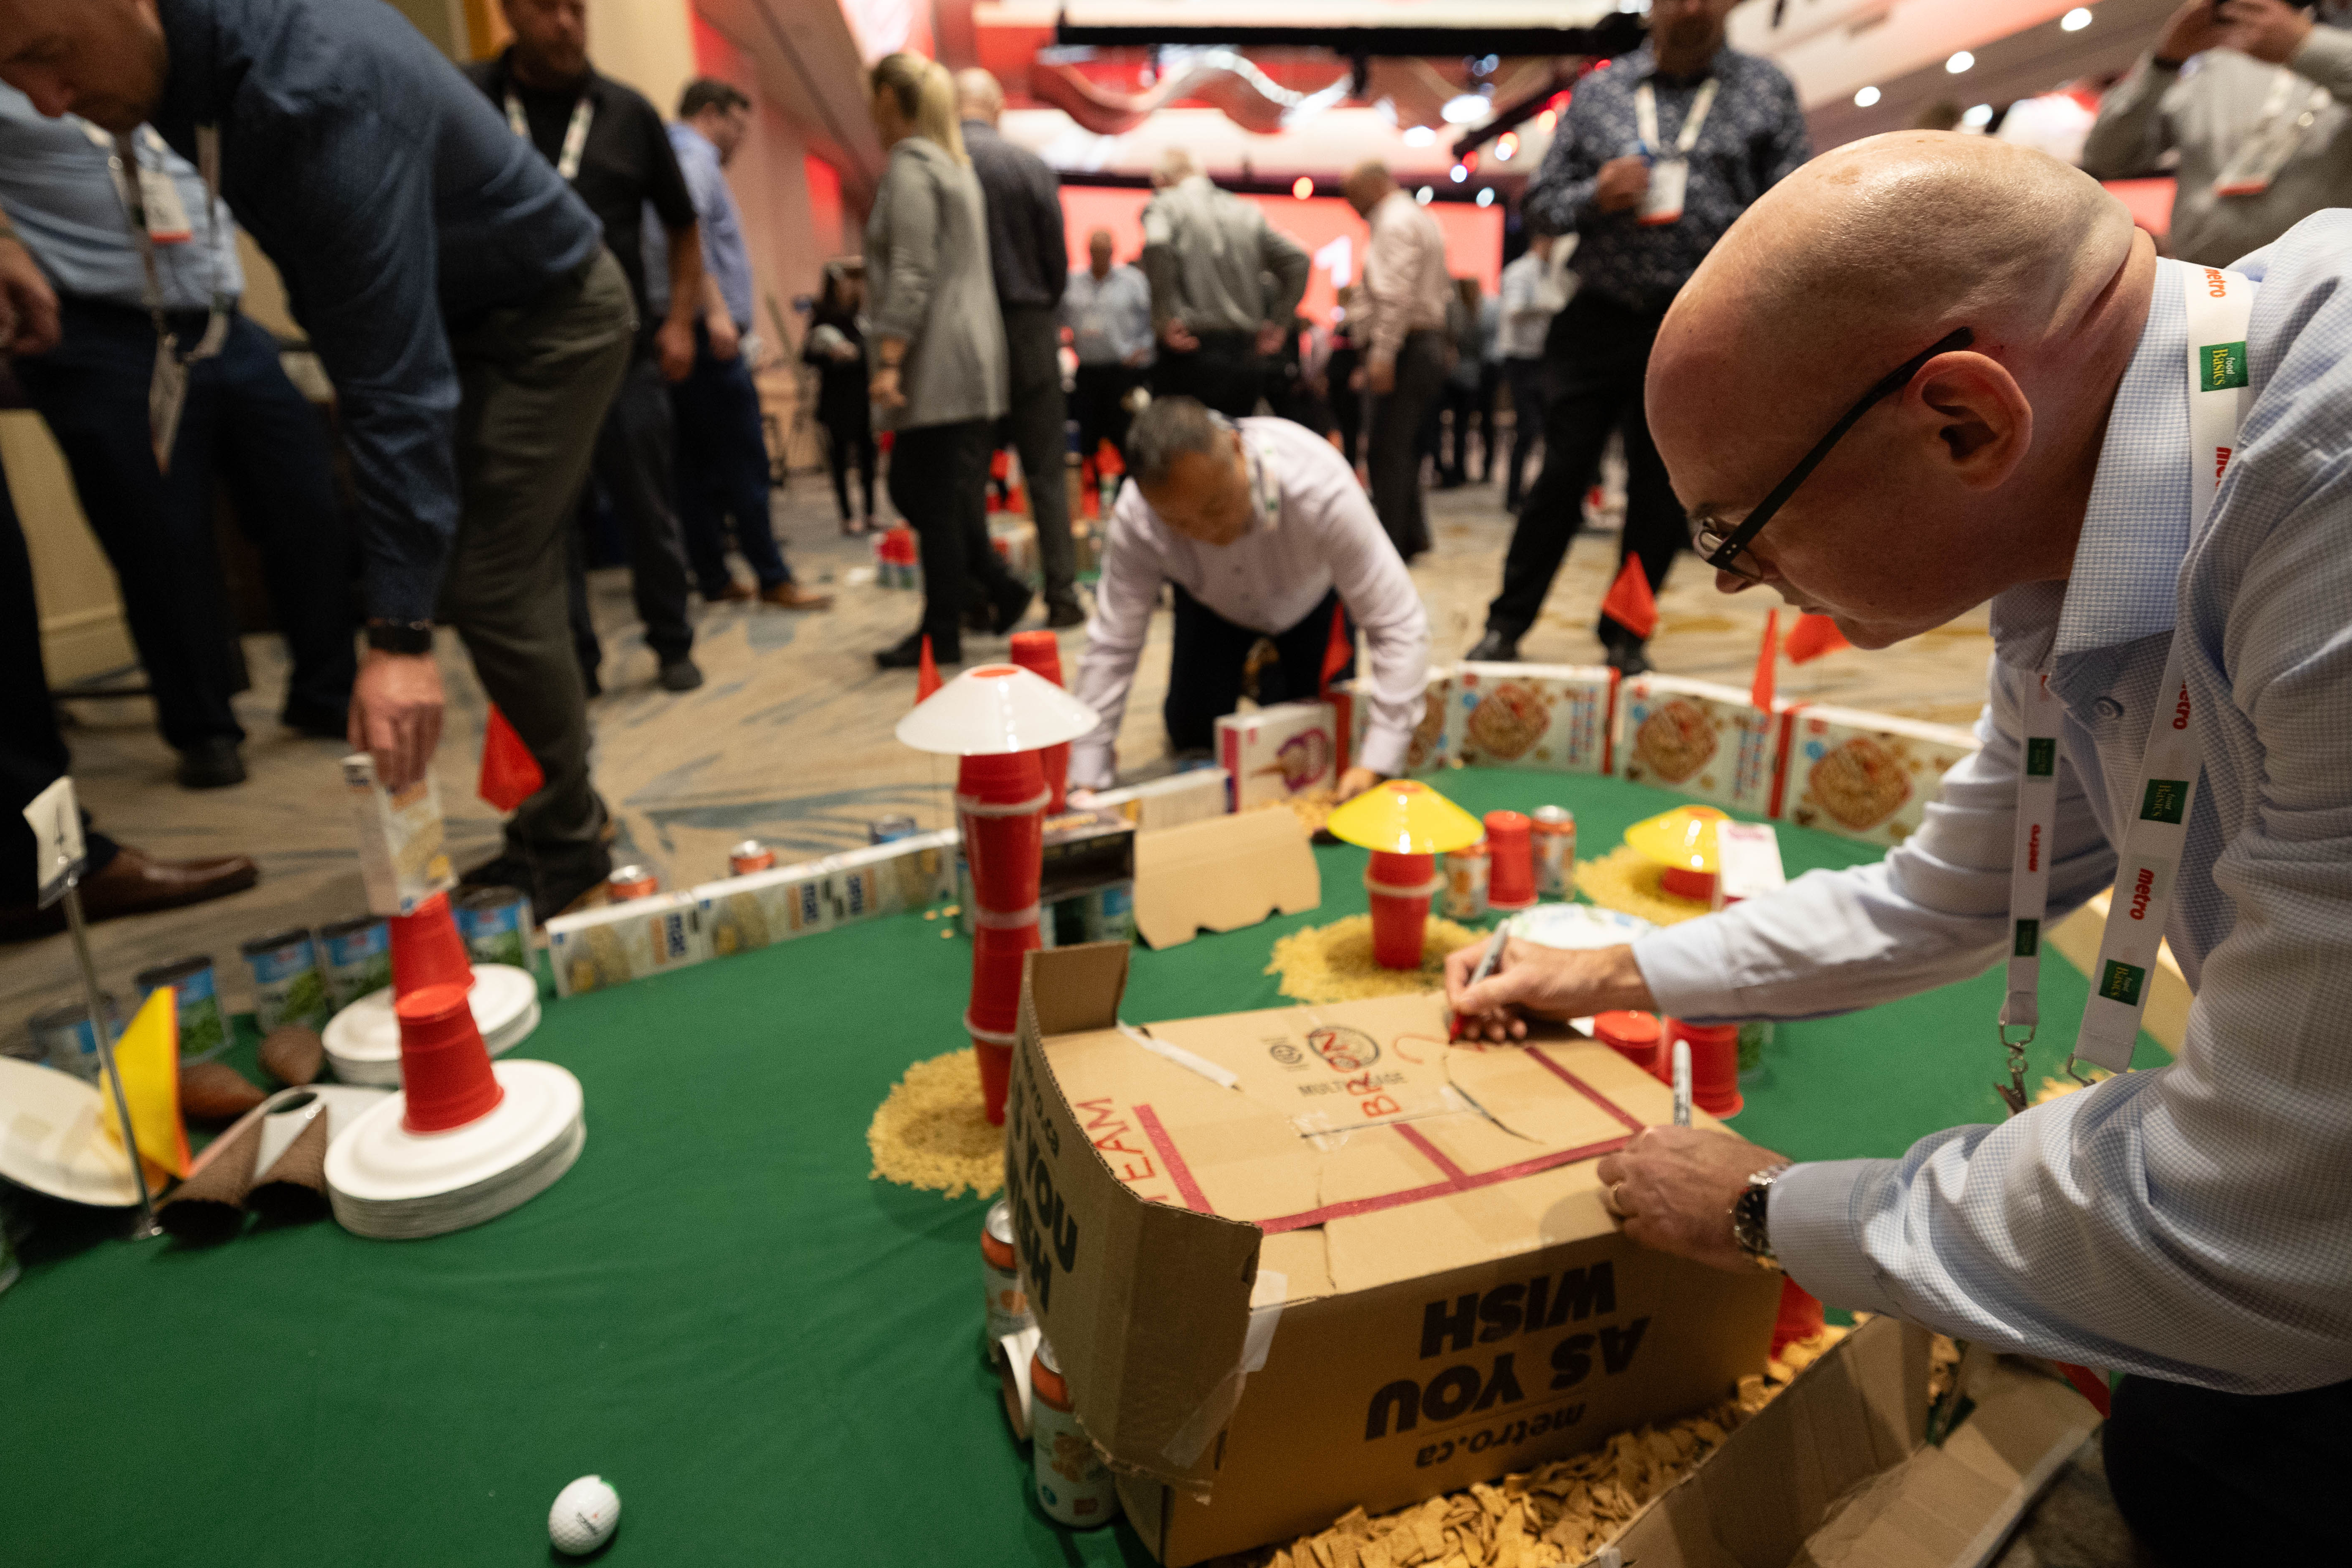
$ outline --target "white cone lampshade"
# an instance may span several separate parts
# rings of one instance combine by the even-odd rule
[[[1101,720],[1092,708],[1066,690],[1015,665],[995,664],[967,669],[910,711],[896,727],[897,739],[914,749],[948,755],[1003,754],[1028,751],[1075,740],[1095,730]]]

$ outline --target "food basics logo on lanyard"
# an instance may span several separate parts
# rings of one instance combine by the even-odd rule
[[[2116,1072],[2127,1069],[2150,991],[2201,766],[2196,712],[2185,680],[2181,638],[2177,628],[2170,645],[2118,858],[2118,871],[2081,1029],[2067,1069],[2082,1058]],[[2061,710],[2044,671],[2026,697],[2011,880],[2011,946],[2000,1033],[2009,1055],[2010,1085],[1996,1085],[2013,1114],[2025,1109],[2022,1050],[2038,1023],[2037,986],[2054,815]],[[2252,400],[2246,337],[2257,286],[2241,274],[2184,266],[2179,270],[2187,319],[2187,385],[2191,493],[2190,540],[2201,537]]]
[[[588,134],[593,120],[594,108],[584,90],[574,105],[556,163],[558,175],[568,184],[577,180]],[[510,89],[504,96],[504,109],[511,132],[525,142],[531,141],[527,116],[515,94]]]
[[[1646,80],[1637,89],[1633,100],[1643,156],[1651,160],[1649,184],[1639,204],[1636,219],[1643,226],[1659,226],[1677,222],[1683,214],[1689,173],[1688,154],[1696,144],[1719,89],[1717,79],[1710,77],[1696,91],[1670,156],[1661,156],[1659,127],[1654,89]]]

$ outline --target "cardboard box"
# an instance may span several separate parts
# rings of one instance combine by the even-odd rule
[[[1453,671],[1446,724],[1447,751],[1464,765],[1507,765],[1594,774],[1609,773],[1619,672],[1607,666],[1591,667],[1465,663]]]
[[[1231,778],[1232,809],[1238,812],[1286,801],[1307,791],[1333,788],[1339,777],[1339,747],[1334,706],[1325,701],[1280,704],[1219,718],[1214,724],[1218,761]]]
[[[1926,805],[1939,794],[1942,776],[1951,765],[1979,747],[1971,731],[1833,706],[1807,706],[1794,715],[1783,810],[1773,813],[1799,824],[1871,842],[1892,845],[1901,843],[1922,824]]]
[[[1274,913],[1301,913],[1320,905],[1319,872],[1305,826],[1287,810],[1223,816],[1178,827],[1139,835],[1136,845],[1135,927],[1154,950],[1188,942],[1202,928],[1223,932],[1259,922]]]
[[[1753,707],[1746,691],[1710,682],[1646,674],[1622,682],[1618,697],[1617,772],[1628,780],[1666,787],[1726,808],[1763,816],[1779,816],[1784,751],[1791,704],[1777,703],[1770,714]]]
[[[2022,1361],[1998,1359],[1969,1392],[1975,1407],[1939,1447],[1926,1447],[1927,1334],[1889,1319],[1876,1319],[1843,1340],[1669,1490],[1650,1503],[1594,1563],[1612,1562],[1658,1568],[1976,1568],[1995,1558],[2021,1515],[2099,1423],[2095,1411],[2067,1383]]]
[[[1129,949],[1095,945],[1030,955],[1008,1111],[1005,1175],[1027,1289],[1089,1434],[1122,1473],[1121,1498],[1145,1543],[1171,1568],[1320,1528],[1356,1504],[1378,1511],[1584,1448],[1627,1426],[1709,1405],[1762,1366],[1780,1291],[1775,1277],[1719,1272],[1633,1247],[1603,1213],[1593,1163],[1644,1125],[1671,1120],[1670,1092],[1611,1049],[1559,1029],[1524,1047],[1448,1047],[1441,998],[1426,995],[1158,1023],[1140,1032],[1117,1023]]]
[[[713,955],[695,892],[656,894],[551,920],[547,924],[551,957],[559,995],[569,996],[607,988],[633,980],[704,962]]]
[[[1222,768],[1205,767],[1192,769],[1144,783],[1095,793],[1090,803],[1092,809],[1116,811],[1146,833],[1224,814],[1229,810],[1230,779]]]
[[[1712,910],[1719,911],[1741,901],[1766,894],[1787,885],[1775,826],[1768,823],[1751,823],[1726,820],[1717,826],[1717,868],[1711,901]]]

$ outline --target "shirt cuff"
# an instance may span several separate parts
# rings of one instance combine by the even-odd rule
[[[1861,1223],[1855,1216],[1865,1189],[1894,1172],[1895,1161],[1859,1159],[1795,1164],[1783,1171],[1768,1190],[1767,1227],[1772,1250],[1785,1272],[1803,1289],[1828,1305],[1885,1314],[1898,1314],[1901,1305],[1883,1289],[1876,1269],[1860,1242]]]
[[[1116,784],[1115,748],[1110,745],[1082,742],[1072,744],[1067,780],[1068,786],[1091,789],[1108,789]]]
[[[1719,924],[1713,920],[1698,919],[1642,935],[1632,944],[1633,959],[1662,1013],[1693,1023],[1743,1019],[1748,1015],[1727,978],[1732,966]]]
[[[1411,737],[1410,731],[1376,726],[1369,728],[1353,763],[1389,778],[1403,773]]]

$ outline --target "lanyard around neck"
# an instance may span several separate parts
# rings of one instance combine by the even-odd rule
[[[1673,150],[1676,157],[1686,156],[1695,144],[1717,93],[1718,79],[1711,76],[1697,89]],[[1659,127],[1654,91],[1651,83],[1645,80],[1636,90],[1634,98],[1638,133],[1644,150],[1654,157],[1660,147]]]
[[[205,332],[193,350],[179,350],[169,327],[136,152],[136,132],[113,137],[113,157],[129,226],[142,263],[146,301],[161,348],[173,354],[184,366],[215,356],[225,342],[235,303],[220,286],[222,268],[219,227],[220,152],[217,125],[200,125],[195,129],[199,172],[206,191],[206,249],[213,264],[210,310]]]
[[[2202,764],[2195,713],[2184,672],[2183,639],[2176,627],[2156,697],[2128,823],[2118,853],[2118,870],[2081,1028],[2067,1069],[2080,1058],[2114,1071],[2126,1070],[2152,987]],[[2023,1047],[2034,1037],[2042,930],[2053,837],[2061,705],[2049,692],[2046,670],[2025,696],[2011,900],[2012,942],[1999,1035],[2009,1054],[2010,1085],[1996,1085],[2013,1113],[2025,1110]],[[2179,269],[2187,321],[2187,386],[2191,489],[2190,542],[2201,537],[2252,399],[2246,338],[2257,286],[2242,275],[2186,265]]]
[[[584,89],[575,103],[556,163],[558,175],[568,184],[577,179],[586,142],[594,114],[593,103]],[[531,140],[527,116],[516,94],[510,89],[504,94],[504,108],[510,129],[517,136],[526,141]]]

